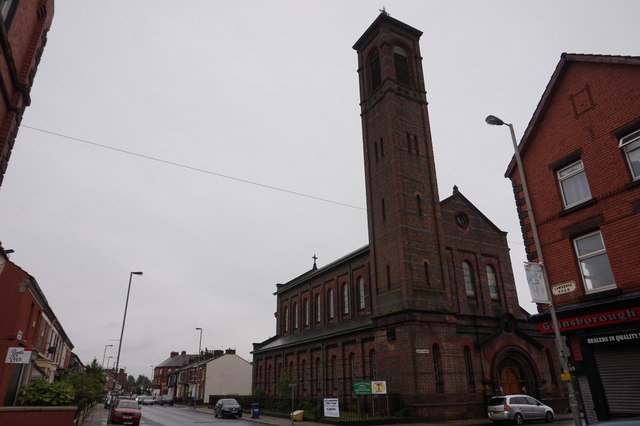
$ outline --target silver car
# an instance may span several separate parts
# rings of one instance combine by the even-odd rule
[[[504,396],[496,396],[489,399],[487,410],[489,419],[496,423],[504,421],[511,421],[515,424],[522,425],[525,421],[538,420],[544,420],[549,423],[554,421],[554,413],[553,409],[534,398],[527,395],[506,395]]]

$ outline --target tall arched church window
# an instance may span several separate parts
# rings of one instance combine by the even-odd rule
[[[369,61],[369,74],[370,86],[371,92],[378,88],[381,84],[381,77],[380,60],[378,55],[376,52]]]
[[[486,271],[488,287],[491,300],[498,300],[499,298],[498,288],[496,278],[496,274],[494,268],[490,265],[486,265]]]
[[[296,330],[298,329],[299,323],[299,307],[297,303],[295,303],[294,306],[294,318],[293,329]]]
[[[358,306],[360,310],[365,309],[366,305],[365,294],[365,290],[364,281],[362,277],[360,277],[357,282],[358,284]]]
[[[349,312],[350,299],[349,296],[349,285],[345,283],[342,287],[343,299],[343,312],[345,315],[350,313]]]
[[[404,49],[398,46],[394,46],[394,61],[396,77],[396,81],[401,84],[410,85],[408,60],[407,55]]]
[[[467,297],[475,297],[475,287],[473,278],[473,274],[471,265],[468,261],[464,261],[462,265],[463,269],[463,275],[466,292]]]
[[[316,294],[315,301],[316,322],[319,323],[320,323],[321,319],[321,298],[320,294]]]
[[[329,289],[328,294],[328,310],[329,318],[332,319],[334,318],[334,294],[333,289]]]
[[[289,331],[289,312],[288,307],[285,307],[284,310],[284,331],[285,333]]]

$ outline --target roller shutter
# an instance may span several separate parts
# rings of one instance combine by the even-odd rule
[[[640,345],[634,344],[609,347],[594,348],[594,352],[605,393],[611,414],[615,417],[621,416],[640,415]]]

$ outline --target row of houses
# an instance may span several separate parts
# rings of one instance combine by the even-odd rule
[[[15,405],[20,387],[34,380],[41,379],[52,381],[60,377],[65,369],[81,370],[83,365],[73,351],[72,343],[48,302],[36,279],[10,260],[6,250],[0,246],[0,352],[5,357],[0,366],[0,405]]]
[[[252,368],[250,363],[237,355],[235,349],[217,350],[211,351],[206,349],[199,354],[187,354],[186,351],[170,353],[170,357],[155,366],[152,384],[152,396],[169,395],[177,398],[194,399],[199,403],[209,403],[209,396],[240,395],[251,395]]]

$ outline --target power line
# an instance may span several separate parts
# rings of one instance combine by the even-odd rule
[[[344,203],[323,198],[290,190],[261,183],[219,173],[183,164],[170,161],[155,157],[105,145],[90,141],[38,128],[22,124],[21,127],[71,140],[114,151],[166,164],[173,166],[211,175],[264,188],[325,202],[360,210],[365,210],[364,208]]]

